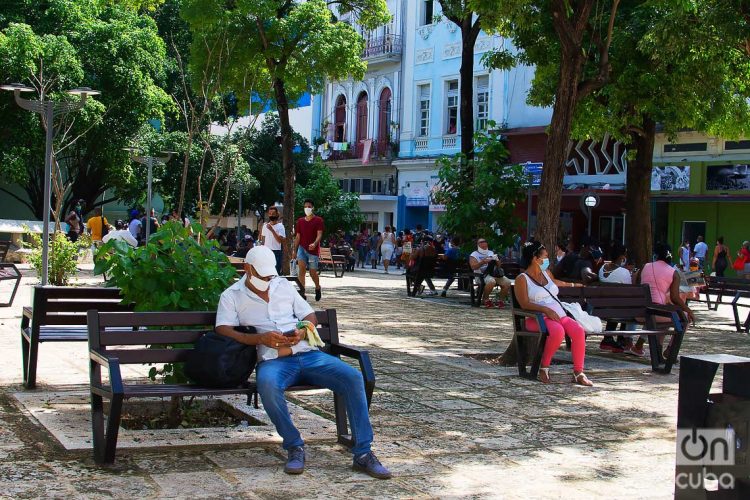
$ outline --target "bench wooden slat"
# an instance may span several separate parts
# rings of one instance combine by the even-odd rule
[[[91,299],[96,300],[109,298],[114,299],[120,298],[120,290],[117,288],[93,287],[75,287],[39,286],[35,288],[35,293],[38,291],[42,293],[47,301],[55,299]]]
[[[167,363],[178,362],[184,362],[188,354],[194,349],[187,349],[177,348],[173,349],[159,348],[154,349],[107,349],[106,353],[108,357],[117,358],[121,364]]]
[[[96,309],[103,312],[108,312],[123,311],[123,305],[120,298],[114,300],[110,299],[104,299],[96,301],[88,300],[58,301],[47,301],[45,309],[46,317],[52,316],[56,313],[76,313],[85,316],[87,311],[91,309]],[[49,320],[54,322],[54,319]]]
[[[192,343],[196,341],[209,330],[205,329],[152,331],[144,330],[114,331],[102,332],[99,337],[100,345],[104,346],[129,345],[143,345],[147,344],[151,345],[162,344],[185,343]]]
[[[139,327],[144,327],[164,325],[181,326],[193,326],[198,327],[203,324],[209,328],[213,328],[216,316],[215,312],[206,311],[198,312],[191,311],[187,312],[131,312],[113,313],[100,315],[100,327],[104,328],[111,327],[122,327],[126,326]]]

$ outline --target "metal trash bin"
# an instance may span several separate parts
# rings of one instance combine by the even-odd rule
[[[697,355],[680,357],[680,364],[677,427],[675,485],[675,500],[707,499],[750,499],[750,464],[748,460],[750,440],[750,358],[727,355]],[[711,393],[711,387],[719,366],[723,366],[723,376],[722,391]]]

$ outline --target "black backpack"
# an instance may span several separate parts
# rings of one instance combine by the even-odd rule
[[[257,357],[255,346],[243,344],[225,336],[210,331],[204,334],[195,344],[195,348],[188,354],[184,368],[186,376],[195,383],[202,386],[214,388],[227,388],[238,387],[247,382],[256,365]],[[248,333],[255,333],[254,327],[235,327],[236,330]]]

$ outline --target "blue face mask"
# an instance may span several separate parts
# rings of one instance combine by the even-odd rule
[[[549,260],[548,258],[544,258],[540,266],[542,271],[546,271],[548,269],[549,265]]]

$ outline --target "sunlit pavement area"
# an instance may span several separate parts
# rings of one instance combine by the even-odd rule
[[[336,443],[332,425],[321,426],[307,446],[307,468],[302,476],[286,476],[282,471],[285,455],[272,432],[263,439],[228,440],[220,444],[184,446],[179,440],[151,447],[119,449],[115,466],[98,467],[88,450],[67,450],[18,400],[38,397],[37,406],[45,407],[44,394],[86,394],[88,367],[84,343],[45,343],[40,348],[37,391],[24,391],[21,385],[20,320],[22,307],[30,304],[32,286],[38,281],[33,272],[25,268],[23,284],[12,307],[0,310],[0,497],[261,498],[319,497],[448,498],[669,498],[673,493],[678,365],[671,375],[652,374],[646,360],[598,354],[598,339],[590,339],[587,351],[587,372],[595,388],[573,386],[568,355],[562,347],[551,370],[554,383],[549,386],[519,378],[514,368],[500,368],[463,355],[504,352],[513,334],[508,310],[471,309],[466,296],[452,289],[447,298],[407,298],[402,275],[357,271],[342,278],[323,276],[323,299],[315,307],[337,309],[342,342],[369,349],[377,379],[371,414],[376,437],[374,449],[383,463],[393,469],[394,479],[383,482],[351,470],[351,455]],[[733,331],[730,307],[708,312],[705,304],[692,304],[699,323],[687,333],[681,354],[720,353],[750,356],[747,335]],[[291,400],[309,413],[333,422],[333,405],[329,392],[291,395]],[[99,283],[89,269],[81,271],[77,283]],[[308,279],[308,297],[312,298],[312,284]]]

